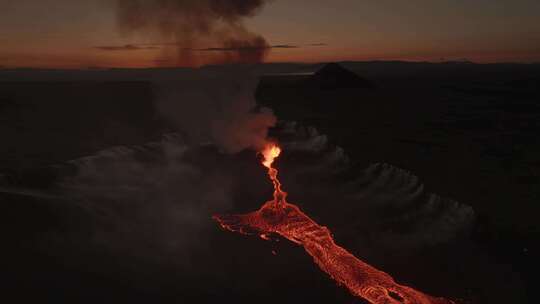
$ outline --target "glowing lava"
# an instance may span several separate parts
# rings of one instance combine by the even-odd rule
[[[281,153],[280,147],[273,143],[266,146],[264,150],[261,153],[263,157],[262,163],[268,170],[268,174],[274,186],[274,203],[276,208],[286,205],[286,200],[287,192],[282,191],[280,182],[277,176],[278,174],[278,170],[272,167],[274,161]]]
[[[281,190],[281,185],[278,179],[278,170],[272,167],[273,162],[281,154],[281,150],[276,144],[270,144],[261,152],[263,158],[262,164],[268,168],[268,174],[274,185],[274,199],[266,203],[257,211],[248,214],[238,215],[217,215],[213,217],[224,229],[249,235],[257,234],[266,240],[268,234],[276,233],[293,242],[303,246],[307,253],[311,255],[317,265],[339,283],[347,287],[353,295],[363,298],[374,304],[449,304],[455,302],[442,298],[433,297],[406,286],[397,284],[391,276],[363,262],[335,243],[329,230],[325,227],[319,225],[300,210],[297,206],[286,201],[287,193]]]

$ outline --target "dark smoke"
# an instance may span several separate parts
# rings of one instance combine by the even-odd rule
[[[148,50],[152,50],[159,49],[159,47],[155,46],[142,46],[130,44],[126,44],[128,45],[116,46],[98,46],[94,48],[104,51],[129,51]]]
[[[201,65],[200,58],[196,58],[190,49],[213,47],[217,46],[233,50],[214,55],[209,58],[205,58],[206,63],[221,63],[225,62],[242,63],[255,63],[262,62],[270,49],[269,45],[264,37],[249,31],[244,25],[243,19],[255,16],[268,0],[116,0],[118,22],[121,29],[129,33],[158,34],[167,41],[174,41],[177,49],[177,64],[191,66]]]

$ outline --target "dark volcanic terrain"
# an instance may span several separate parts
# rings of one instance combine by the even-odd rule
[[[221,232],[210,218],[213,213],[254,210],[271,197],[271,188],[252,150],[229,155],[212,146],[190,142],[185,133],[161,115],[155,103],[163,83],[177,82],[173,89],[183,91],[182,81],[191,78],[192,69],[61,71],[0,69],[0,205],[0,235],[4,241],[2,266],[3,295],[44,302],[178,302],[361,303],[320,273],[301,249],[282,242],[264,242]],[[255,94],[258,105],[271,108],[281,123],[270,132],[289,148],[277,165],[291,199],[336,233],[336,240],[359,257],[392,274],[397,279],[428,293],[478,303],[534,303],[535,261],[538,253],[540,194],[540,65],[500,64],[483,65],[468,63],[344,62],[337,65],[269,64],[251,67],[261,76]],[[352,181],[367,190],[373,181],[381,180],[380,192],[412,184],[421,197],[405,207],[394,202],[398,197],[376,199],[394,204],[376,211],[352,204],[364,202],[339,187]],[[437,222],[405,228],[393,221],[400,212],[423,218],[413,210],[423,210],[430,192],[442,196],[428,212]],[[412,241],[425,226],[441,229],[417,242]],[[176,210],[168,204],[172,201],[194,201],[193,208]],[[450,207],[463,211],[467,218],[446,216]],[[344,152],[347,161],[330,158]],[[185,108],[193,107],[187,99],[180,101]],[[399,235],[379,242],[379,236]],[[211,72],[222,68],[214,66],[203,68]],[[276,248],[277,258],[269,253]]]

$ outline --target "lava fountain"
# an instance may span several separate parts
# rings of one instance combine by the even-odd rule
[[[374,304],[450,304],[455,302],[447,299],[430,296],[407,286],[397,284],[390,275],[371,266],[360,260],[343,248],[336,244],[328,228],[318,224],[300,210],[297,206],[286,201],[287,192],[282,191],[278,176],[278,170],[273,167],[273,162],[281,154],[281,148],[275,144],[268,144],[262,152],[262,163],[268,170],[268,174],[274,186],[274,199],[265,203],[259,210],[251,213],[239,215],[217,215],[213,217],[224,229],[248,235],[258,235],[264,239],[268,239],[268,234],[277,234],[293,242],[302,246],[320,268],[340,284],[346,286],[353,295],[364,299]]]

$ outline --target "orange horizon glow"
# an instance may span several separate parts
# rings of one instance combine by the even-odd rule
[[[404,52],[403,54],[381,53],[372,52],[363,54],[360,50],[356,52],[351,50],[334,50],[330,47],[321,47],[321,50],[301,49],[290,51],[279,50],[270,53],[264,63],[304,63],[308,64],[326,62],[355,61],[424,61],[428,62],[457,61],[466,60],[477,63],[540,63],[540,52],[458,52],[441,54],[428,52]],[[0,67],[7,68],[38,68],[61,69],[114,68],[152,68],[175,67],[199,67],[207,65],[219,64],[203,57],[193,65],[184,65],[176,64],[174,56],[167,56],[155,51],[129,51],[104,54],[86,53],[82,51],[77,53],[60,54],[48,53],[40,55],[26,54],[0,54]]]
[[[533,0],[509,1],[441,1],[413,0],[409,2],[393,2],[370,0],[361,1],[351,0],[326,1],[320,0],[297,0],[293,1],[270,1],[254,16],[242,20],[249,31],[264,36],[270,45],[292,45],[298,48],[272,49],[265,62],[272,63],[316,63],[323,62],[391,60],[432,62],[466,60],[481,63],[493,63],[506,62],[527,63],[540,62],[540,25],[537,14],[540,9],[540,2]],[[110,1],[31,0],[25,1],[7,1],[2,7],[3,14],[0,23],[0,68],[51,68],[84,69],[89,67],[112,68],[138,68],[199,66],[220,64],[217,53],[194,54],[194,63],[182,66],[177,58],[178,50],[173,47],[160,47],[155,49],[109,50],[99,49],[100,46],[120,46],[172,41],[173,37],[150,33],[128,33],[119,28],[115,8],[103,3]],[[202,46],[219,46],[219,41],[204,41]]]

